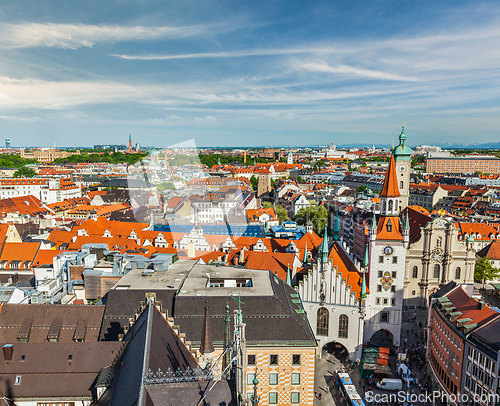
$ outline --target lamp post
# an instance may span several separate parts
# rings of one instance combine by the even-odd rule
[[[257,386],[259,382],[257,378],[257,367],[256,370],[255,377],[252,382],[254,386],[254,392],[252,396],[251,397],[251,401],[253,406],[258,406],[260,400],[260,396],[257,395]]]

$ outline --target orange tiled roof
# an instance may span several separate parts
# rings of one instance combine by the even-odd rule
[[[377,240],[404,240],[400,231],[400,224],[399,217],[393,216],[395,217],[391,217],[381,216],[378,222],[377,229]],[[392,228],[391,231],[388,231],[389,222]]]
[[[397,181],[395,161],[393,155],[391,157],[388,168],[386,172],[386,175],[380,196],[381,197],[400,197],[400,195]]]
[[[30,265],[29,269],[31,269],[31,265],[35,258],[41,244],[37,242],[30,242],[32,243],[24,242],[12,242],[10,243],[5,243],[2,253],[0,257],[0,262],[6,261],[4,268],[7,269],[11,269],[11,265],[12,261],[19,261],[22,263],[29,261]]]
[[[341,274],[342,279],[346,279],[346,285],[351,287],[351,292],[356,295],[356,299],[360,298],[361,293],[362,275],[354,265],[338,242],[335,242],[329,254],[329,259],[333,260],[333,264],[337,267],[337,274]],[[369,292],[367,286],[367,294]]]

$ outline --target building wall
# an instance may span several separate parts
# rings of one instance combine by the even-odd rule
[[[464,341],[445,320],[441,313],[434,308],[430,309],[429,332],[430,330],[428,349],[428,360],[435,376],[443,388],[450,394],[455,394],[460,392],[460,386],[462,371]]]
[[[426,168],[426,172],[447,173],[474,173],[478,171],[491,174],[496,174],[500,173],[500,160],[497,158],[483,158],[483,159],[472,157],[458,157],[454,158],[428,158],[425,164]]]
[[[370,240],[369,247],[369,275],[368,280],[369,292],[366,303],[366,315],[364,327],[364,342],[368,342],[375,333],[380,330],[389,330],[393,335],[393,345],[400,346],[401,323],[403,300],[404,274],[406,255],[406,248],[401,241]],[[384,313],[388,315],[388,321],[383,321]],[[387,246],[393,250],[392,254],[388,254]],[[394,257],[397,257],[397,263],[394,263]]]
[[[257,377],[259,381],[258,388],[258,396],[262,396],[258,404],[264,406],[269,405],[269,392],[277,393],[278,401],[277,405],[287,406],[292,405],[313,405],[314,395],[314,371],[315,367],[316,351],[314,347],[255,347],[247,346],[247,355],[255,354],[256,361],[256,365],[247,365],[246,371],[247,379],[246,391],[247,395],[253,395],[253,384],[248,385],[249,381],[253,380],[253,375],[257,368]],[[300,373],[300,385],[291,385],[292,373]],[[278,373],[278,385],[270,385],[269,376],[272,373]],[[291,403],[291,392],[296,392],[300,393],[300,403]],[[278,354],[278,365],[270,365],[270,354]],[[300,354],[300,365],[292,365],[293,354]]]
[[[428,296],[438,290],[440,286],[453,280],[461,284],[473,283],[475,260],[475,253],[466,242],[458,240],[458,230],[454,224],[442,218],[436,218],[422,229],[421,239],[409,246],[405,264],[404,287],[404,305],[412,307],[416,306],[424,308],[428,306]],[[434,278],[434,269],[437,264],[439,268],[439,278]],[[417,277],[413,277],[413,268],[417,266]],[[460,277],[456,278],[457,268],[460,268]]]

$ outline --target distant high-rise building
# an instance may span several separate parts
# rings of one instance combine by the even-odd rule
[[[10,148],[11,147],[11,143],[10,139],[6,139],[5,142],[6,148]]]
[[[136,152],[140,150],[140,145],[137,141],[135,148],[135,150]]]

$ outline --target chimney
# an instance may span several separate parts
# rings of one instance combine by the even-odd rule
[[[5,361],[11,361],[13,356],[13,345],[11,344],[7,344],[3,346],[3,350],[4,356]]]
[[[483,310],[485,308],[486,304],[483,300],[479,300],[478,303],[478,308],[479,310]]]

